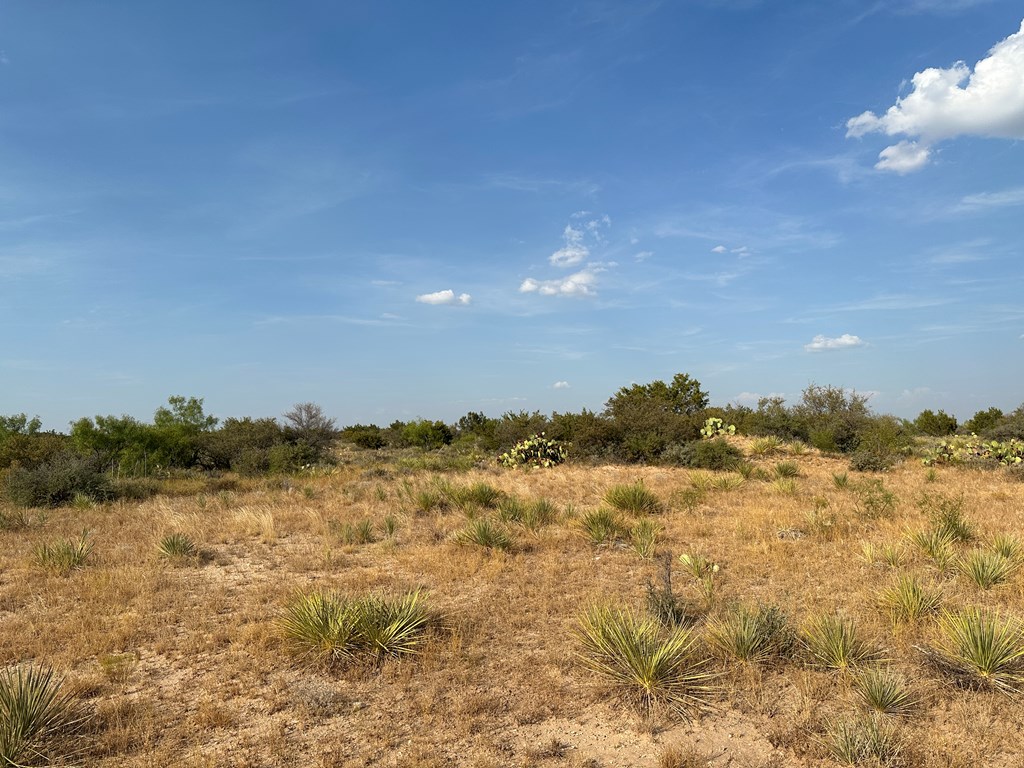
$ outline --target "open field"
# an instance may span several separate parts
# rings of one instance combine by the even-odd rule
[[[847,462],[812,452],[755,457],[752,476],[657,467],[572,465],[529,471],[486,466],[452,474],[405,468],[373,451],[352,451],[332,473],[279,479],[169,480],[165,493],[145,501],[73,506],[25,515],[5,507],[0,553],[0,660],[6,665],[33,660],[55,667],[90,717],[59,745],[77,765],[112,766],[806,766],[835,764],[828,745],[840,722],[866,712],[857,692],[864,669],[889,669],[901,675],[914,703],[898,716],[876,716],[894,735],[883,760],[907,766],[1018,766],[1024,763],[1022,698],[938,664],[941,613],[975,605],[1004,617],[1024,617],[1024,572],[1011,569],[1005,580],[983,590],[957,565],[969,551],[989,545],[994,535],[1024,532],[1024,485],[1001,472],[925,467],[911,460],[882,475],[847,473]],[[665,553],[672,557],[672,589],[697,641],[695,653],[716,676],[706,706],[692,720],[660,706],[646,717],[580,661],[579,619],[588,606],[608,604],[644,614],[651,589],[664,592]],[[420,589],[431,619],[416,653],[399,658],[331,664],[296,651],[281,630],[281,618],[297,596],[318,590],[396,595]],[[825,615],[848,617],[874,651],[873,658],[837,671],[815,661],[803,643],[762,661],[738,662],[710,644],[707,629],[737,606],[777,606],[798,632]],[[655,513],[617,513],[622,532],[597,545],[584,533],[583,518],[602,507],[608,489],[640,480],[662,505]],[[902,573],[941,594],[937,612],[896,623],[880,600]],[[974,538],[948,544],[948,563],[925,556],[908,534],[932,529],[941,511],[961,511]],[[41,564],[39,546],[83,534],[94,545],[83,565],[66,572]],[[506,551],[456,539],[470,520],[492,519],[512,540]],[[169,533],[182,533],[198,545],[198,556],[169,559],[157,553],[157,544]],[[643,519],[656,522],[655,555],[642,556],[629,530]],[[681,554],[702,555],[719,567],[700,582],[685,570]],[[474,504],[465,489],[482,482],[501,493],[493,500],[478,488]],[[522,512],[541,499],[553,508]],[[748,451],[750,440],[729,438]]]

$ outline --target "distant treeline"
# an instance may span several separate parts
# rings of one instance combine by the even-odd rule
[[[740,434],[803,441],[825,452],[850,455],[855,469],[883,469],[906,452],[913,436],[973,432],[992,439],[1024,438],[1024,405],[1006,415],[996,407],[980,411],[962,425],[942,411],[924,410],[913,422],[871,412],[867,396],[835,386],[808,385],[799,402],[788,406],[782,398],[761,398],[756,408],[738,405],[712,407],[699,381],[681,372],[669,382],[658,381],[621,388],[610,397],[601,413],[585,410],[575,413],[508,412],[497,418],[471,411],[452,424],[432,420],[396,421],[385,427],[357,424],[340,428],[315,403],[299,403],[281,418],[226,418],[222,422],[204,412],[202,398],[173,396],[155,412],[151,424],[126,416],[98,416],[76,420],[67,434],[41,430],[40,420],[21,414],[0,417],[0,481],[8,488],[22,488],[22,499],[61,497],[75,475],[104,473],[108,478],[146,478],[175,470],[232,471],[245,475],[295,472],[302,468],[334,461],[334,446],[339,440],[363,449],[406,448],[496,454],[537,433],[569,444],[569,456],[578,460],[693,465],[701,428],[708,418],[720,418]],[[35,489],[44,476],[53,482],[54,490]],[[102,489],[93,488],[89,494],[102,495]]]

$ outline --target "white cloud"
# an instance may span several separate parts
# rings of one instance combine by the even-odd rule
[[[566,389],[570,388],[570,384],[566,381],[558,381],[553,384],[553,389]]]
[[[653,251],[640,251],[634,255],[634,260],[638,262],[642,262],[647,260],[653,255]]]
[[[471,297],[468,293],[463,293],[456,296],[450,288],[442,291],[420,295],[416,297],[416,302],[434,305],[453,305],[466,306],[471,303]]]
[[[711,249],[711,252],[718,254],[726,253],[728,249],[723,245],[718,245]]]
[[[928,68],[913,75],[911,92],[879,116],[869,110],[847,121],[847,137],[859,137],[872,132],[880,132],[890,136],[901,135],[920,139],[921,143],[902,141],[883,150],[876,168],[901,173],[917,170],[927,164],[931,146],[939,141],[964,135],[1024,140],[1024,20],[1019,30],[995,45],[986,57],[975,64],[973,71],[961,60],[949,68]]]
[[[1017,187],[995,192],[974,194],[963,197],[956,210],[964,211],[1004,207],[1010,207],[1024,205],[1024,187]]]
[[[804,346],[805,351],[812,352],[841,349],[862,346],[866,343],[856,335],[844,334],[838,337],[832,338],[819,334],[814,337],[810,343]]]
[[[875,165],[876,170],[891,171],[902,175],[918,170],[926,165],[930,158],[931,150],[926,146],[921,146],[917,142],[904,140],[882,150],[879,155],[879,160]]]
[[[519,291],[523,293],[536,292],[544,296],[596,296],[597,274],[604,270],[596,265],[591,265],[580,271],[560,279],[546,280],[537,280],[533,278],[527,278],[521,283]]]
[[[565,246],[554,253],[549,257],[549,261],[553,266],[564,267],[579,264],[589,256],[589,249],[583,244],[584,230],[576,229],[570,224],[565,227],[563,234]],[[579,214],[574,214],[575,219]]]

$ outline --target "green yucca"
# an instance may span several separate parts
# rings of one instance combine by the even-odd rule
[[[415,652],[422,638],[429,616],[419,592],[415,591],[396,598],[371,595],[350,599],[335,593],[316,592],[298,595],[287,608],[278,623],[285,640],[300,652],[333,663],[348,662],[367,655],[376,660]]]
[[[764,663],[787,656],[792,652],[795,640],[795,634],[785,614],[776,606],[763,606],[756,610],[741,605],[733,607],[722,616],[709,621],[707,625],[708,637],[713,646],[724,655],[745,663]]]
[[[198,552],[197,546],[193,540],[183,533],[176,532],[164,536],[157,545],[157,551],[160,556],[172,560],[185,560],[193,558],[197,556]]]
[[[28,664],[0,671],[0,765],[15,768],[33,763],[46,757],[48,742],[76,723],[74,702],[71,695],[61,691],[63,680],[55,677],[51,668],[41,665]]]
[[[618,537],[622,532],[622,528],[614,511],[606,508],[600,508],[587,513],[580,520],[581,529],[591,542],[597,545],[609,543]]]
[[[646,716],[663,706],[685,716],[705,706],[715,689],[712,683],[716,675],[707,670],[707,661],[698,655],[697,638],[689,629],[680,628],[664,631],[654,619],[638,618],[629,611],[603,606],[595,606],[585,611],[579,620],[577,636],[580,647],[578,657],[583,666],[604,678],[622,699],[637,707]]]
[[[468,521],[465,527],[456,534],[455,539],[458,543],[465,545],[473,544],[492,550],[509,550],[513,545],[513,540],[505,529],[486,518],[476,518]]]
[[[795,462],[786,461],[777,463],[774,468],[775,476],[782,478],[794,478],[800,476],[799,468]]]
[[[65,576],[69,575],[72,571],[83,566],[86,562],[93,549],[93,544],[88,537],[88,532],[84,531],[82,535],[78,540],[66,539],[60,539],[52,543],[44,543],[37,546],[34,551],[36,562],[43,568]]]
[[[614,509],[630,514],[639,515],[659,513],[662,509],[662,504],[658,497],[645,486],[641,480],[631,484],[622,484],[611,487],[604,495],[604,501]]]
[[[750,451],[751,455],[761,457],[769,456],[779,452],[783,446],[783,441],[779,438],[775,436],[765,436],[753,440],[750,445]]]
[[[441,492],[430,489],[426,489],[418,492],[412,497],[417,510],[423,513],[428,513],[444,509],[447,505],[448,501]]]
[[[788,477],[777,477],[772,483],[772,485],[777,492],[783,495],[793,496],[797,494],[798,488],[795,479]]]
[[[940,571],[945,572],[951,570],[956,561],[956,553],[953,545],[955,540],[949,532],[937,529],[914,532],[910,536],[910,540],[923,554],[929,558]]]
[[[1017,567],[1018,563],[1005,557],[997,552],[981,549],[975,549],[965,554],[958,563],[959,570],[983,589],[987,590],[996,585],[1005,582]]]
[[[849,485],[849,478],[847,472],[843,472],[839,473],[833,473],[832,478],[833,484],[835,488],[841,490],[846,489]]]
[[[851,765],[869,764],[885,768],[901,764],[902,743],[898,731],[893,724],[874,715],[852,719],[843,719],[826,721],[823,743],[831,756],[838,761]]]
[[[481,481],[468,486],[455,487],[447,483],[439,485],[443,494],[454,504],[460,508],[475,507],[490,509],[497,507],[505,495],[501,491],[485,482]]]
[[[654,556],[658,538],[662,530],[661,526],[651,519],[642,519],[630,529],[630,537],[633,548],[642,559],[650,559]]]
[[[814,664],[828,669],[845,670],[878,657],[878,651],[859,635],[852,620],[834,615],[823,615],[813,619],[802,629],[801,638],[804,647]]]
[[[853,688],[865,705],[881,714],[898,717],[910,715],[918,706],[920,702],[909,686],[908,680],[902,674],[887,668],[871,668],[862,672],[854,679]]]
[[[514,496],[508,496],[502,499],[497,508],[496,515],[499,520],[506,523],[521,523],[526,515],[527,507],[522,500]]]
[[[714,478],[710,473],[701,471],[691,472],[689,479],[691,488],[700,493],[705,493],[712,489],[714,482]]]
[[[719,490],[726,491],[736,490],[744,485],[746,481],[745,477],[741,474],[726,473],[716,477],[714,481],[714,487]]]
[[[982,611],[975,607],[955,612],[944,611],[939,617],[937,646],[926,653],[943,668],[952,673],[962,682],[1009,693],[1024,691],[1024,626],[1016,619]]]
[[[880,603],[889,615],[894,626],[915,621],[937,610],[941,601],[941,591],[925,587],[915,576],[908,574],[900,574],[893,584],[882,592],[879,598]]]
[[[806,454],[809,452],[809,448],[807,444],[798,440],[789,444],[788,447],[790,454],[796,456],[801,456]]]
[[[521,522],[523,526],[532,531],[536,531],[546,525],[550,524],[556,520],[558,516],[558,510],[548,499],[539,499],[526,506]]]
[[[1024,545],[1018,536],[1011,534],[997,534],[992,537],[990,549],[1011,561],[1017,561],[1021,560],[1024,553]]]
[[[954,542],[968,542],[973,540],[975,536],[973,525],[966,519],[963,509],[965,501],[962,493],[958,496],[953,498],[924,495],[919,503],[922,510],[930,510],[930,515],[935,529],[941,533],[947,535]]]

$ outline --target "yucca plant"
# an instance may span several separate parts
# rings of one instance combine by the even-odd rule
[[[513,545],[513,540],[506,530],[486,518],[476,518],[468,521],[464,528],[456,534],[455,539],[460,544],[467,545],[472,544],[492,550],[509,550]]]
[[[693,578],[698,589],[701,593],[705,603],[709,608],[715,601],[716,578],[720,570],[720,566],[702,554],[688,554],[684,553],[678,558],[683,567]]]
[[[705,493],[711,490],[714,484],[714,477],[709,473],[701,471],[697,471],[689,474],[689,481],[692,489],[698,492]]]
[[[795,478],[800,475],[799,468],[795,462],[786,461],[777,463],[774,468],[775,475],[780,478]]]
[[[396,598],[371,595],[350,599],[335,593],[316,592],[297,595],[277,623],[286,641],[300,653],[331,663],[351,662],[364,655],[378,661],[387,656],[398,656],[415,652],[422,639],[429,616],[420,593],[415,591]]]
[[[585,611],[579,619],[577,638],[580,647],[578,657],[583,666],[599,675],[609,684],[619,697],[633,705],[646,717],[663,707],[686,716],[704,707],[715,690],[713,682],[716,675],[707,669],[707,660],[699,654],[696,635],[684,627],[665,631],[652,619],[640,618],[625,610],[604,606],[594,606]]]
[[[826,720],[824,735],[822,741],[830,756],[838,761],[851,765],[874,765],[883,768],[900,765],[903,746],[898,731],[894,725],[877,716],[869,715],[851,719]]]
[[[836,615],[823,615],[813,619],[805,625],[800,635],[802,643],[812,663],[823,668],[843,671],[878,658],[879,654],[876,648],[859,635],[852,620]]]
[[[43,665],[28,664],[0,671],[0,765],[16,768],[47,759],[50,742],[77,722],[74,699],[70,693],[62,692],[63,680],[55,676],[52,669]]]
[[[739,488],[743,486],[745,482],[745,477],[741,474],[726,473],[716,477],[714,481],[714,486],[716,489],[728,492]]]
[[[536,531],[543,527],[555,521],[558,516],[558,510],[548,499],[539,499],[526,506],[521,522],[524,527],[531,531]]]
[[[722,616],[709,621],[706,628],[710,642],[722,654],[739,662],[761,664],[790,655],[795,644],[795,634],[784,612],[776,606],[762,606],[756,610],[739,605],[731,608]]]
[[[860,673],[854,680],[853,689],[865,705],[878,713],[895,717],[903,717],[912,714],[919,706],[919,700],[910,687],[907,678],[898,672],[888,668],[870,668]]]
[[[645,486],[641,480],[631,484],[622,484],[611,487],[604,495],[604,501],[614,509],[626,513],[636,515],[654,514],[662,511],[662,504],[658,497]]]
[[[580,528],[593,544],[600,545],[612,542],[622,533],[622,528],[614,511],[604,508],[599,508],[584,515],[580,520]]]
[[[162,537],[157,546],[157,553],[162,557],[174,561],[183,561],[195,558],[198,554],[198,549],[194,541],[184,533],[176,532]]]
[[[795,479],[787,477],[777,477],[772,483],[773,488],[782,495],[793,496],[797,494],[798,488]]]
[[[1007,558],[997,552],[981,549],[975,549],[965,554],[958,563],[959,570],[983,589],[987,590],[996,585],[1005,582],[1018,566],[1017,562]]]
[[[1024,553],[1024,545],[1018,536],[1011,534],[997,534],[992,537],[990,549],[1011,561],[1017,562],[1021,560]]]
[[[949,537],[952,541],[963,543],[972,541],[975,537],[973,525],[966,518],[963,511],[965,500],[962,492],[959,496],[950,498],[923,496],[918,505],[924,510],[932,510],[930,515],[935,530]]]
[[[770,456],[779,452],[782,448],[784,444],[782,440],[775,436],[765,436],[753,440],[750,445],[750,452],[752,456],[763,457]]]
[[[949,572],[956,563],[956,553],[954,547],[954,539],[949,532],[936,529],[915,532],[909,535],[911,542],[942,572]]]
[[[52,543],[43,543],[37,546],[34,551],[36,562],[43,568],[64,576],[69,575],[72,571],[84,566],[93,549],[93,543],[89,539],[87,530],[83,532],[79,540],[67,539],[60,539]]]
[[[452,503],[461,508],[476,507],[486,509],[496,508],[505,496],[501,491],[487,483],[481,481],[468,486],[454,487],[449,484],[442,487],[442,492],[449,498]]]
[[[943,611],[938,620],[938,637],[934,649],[925,649],[926,655],[963,684],[993,689],[1007,693],[1014,693],[1024,691],[1024,626],[1016,619],[982,611],[974,607],[955,612]]]
[[[499,503],[496,513],[497,518],[503,522],[508,523],[521,523],[526,514],[527,507],[522,500],[514,496],[507,496]]]
[[[423,513],[429,513],[441,510],[447,506],[448,502],[444,495],[436,490],[426,489],[418,492],[413,496],[413,502],[417,510]]]
[[[810,450],[807,444],[801,441],[797,440],[788,445],[789,454],[796,456],[801,456],[807,454]]]
[[[630,538],[633,548],[642,559],[650,559],[654,556],[658,538],[662,530],[661,526],[651,519],[642,519],[630,529]]]
[[[843,472],[839,473],[833,473],[832,478],[833,484],[836,489],[841,490],[846,489],[849,485],[849,478],[847,472]]]
[[[908,574],[901,574],[879,597],[880,604],[887,612],[894,626],[914,622],[938,609],[942,596],[940,590],[926,587],[915,576]]]

